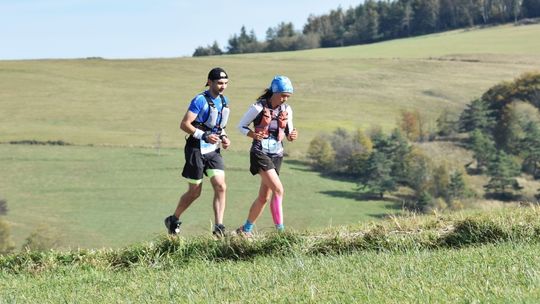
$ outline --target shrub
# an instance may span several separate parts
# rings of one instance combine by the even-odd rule
[[[22,247],[23,250],[32,251],[45,251],[57,248],[60,244],[59,240],[55,233],[53,233],[46,227],[41,226],[35,230],[26,238],[25,242]]]
[[[7,201],[4,199],[0,197],[0,215],[4,215],[7,214],[8,209],[7,208]]]
[[[12,252],[14,248],[15,248],[10,236],[10,228],[9,224],[4,221],[0,219],[0,254],[4,254]]]

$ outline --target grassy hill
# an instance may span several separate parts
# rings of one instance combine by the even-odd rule
[[[159,238],[150,243],[143,243],[116,250],[79,250],[59,252],[29,252],[0,257],[0,301],[7,303],[25,302],[38,297],[42,303],[74,302],[81,303],[112,302],[258,302],[265,302],[408,303],[458,303],[467,302],[490,303],[535,303],[540,295],[540,259],[538,255],[540,235],[539,209],[521,207],[483,213],[467,213],[437,216],[396,217],[380,222],[301,233],[269,234],[258,235],[251,241],[234,236],[218,242],[207,237],[185,238]]]
[[[233,107],[230,133],[235,144],[231,149],[245,151],[249,143],[233,130],[234,124],[276,73],[288,75],[295,85],[296,93],[291,101],[301,138],[290,150],[295,154],[303,153],[314,134],[341,126],[349,128],[380,125],[388,129],[394,126],[397,115],[401,109],[418,109],[432,120],[444,108],[457,111],[492,85],[503,80],[511,80],[522,73],[539,66],[540,42],[537,38],[540,31],[540,25],[524,26],[505,26],[482,29],[463,30],[361,46],[292,52],[195,58],[140,60],[62,60],[0,61],[0,101],[2,108],[0,115],[0,141],[27,139],[48,140],[63,140],[77,144],[153,146],[158,135],[163,146],[178,147],[183,144],[183,135],[178,130],[179,121],[192,97],[204,88],[206,74],[211,67],[222,66],[229,72],[231,79],[228,91]]]
[[[161,149],[159,156],[156,150],[141,148],[108,147],[0,145],[0,166],[3,170],[1,188],[8,201],[9,213],[8,219],[12,222],[12,234],[19,245],[34,230],[51,234],[59,238],[63,247],[118,247],[166,233],[162,219],[173,212],[180,195],[188,186],[180,175],[183,164],[183,156],[178,149]],[[387,213],[395,212],[392,202],[355,200],[354,182],[332,180],[321,177],[297,162],[286,161],[280,174],[286,186],[284,209],[287,226],[294,229],[313,228],[353,223],[378,218]],[[249,159],[247,152],[225,153],[229,193],[228,204],[225,214],[225,224],[231,229],[236,229],[244,222],[250,206],[258,191],[259,177],[254,177],[247,171]],[[183,218],[183,235],[210,234],[213,217],[211,202],[213,194],[210,185],[206,179],[202,196],[190,208]],[[270,214],[265,212],[257,226],[258,231],[269,231],[273,226]]]
[[[228,92],[233,108],[229,132],[234,144],[227,153],[229,194],[226,224],[230,227],[241,223],[256,192],[258,180],[247,173],[247,152],[250,142],[234,130],[234,125],[275,74],[286,74],[293,80],[296,92],[291,101],[301,139],[286,147],[291,155],[283,170],[286,189],[285,212],[287,224],[296,229],[312,228],[353,223],[378,218],[389,212],[396,212],[394,202],[356,201],[353,182],[326,180],[294,160],[301,159],[314,135],[340,127],[351,128],[379,125],[386,129],[393,128],[401,109],[416,109],[433,121],[444,107],[458,112],[471,100],[496,83],[513,78],[540,65],[540,25],[463,30],[361,46],[293,52],[194,58],[131,60],[101,60],[97,59],[0,61],[0,142],[33,139],[43,141],[60,139],[75,146],[0,145],[0,194],[8,200],[8,217],[16,243],[20,245],[31,231],[38,229],[60,237],[65,247],[119,247],[163,233],[162,218],[173,210],[179,195],[187,186],[178,176],[183,163],[181,148],[184,142],[184,134],[178,130],[179,121],[193,96],[204,89],[206,73],[214,66],[223,66],[231,76]],[[210,194],[205,191],[202,198],[186,214],[185,234],[189,235],[207,233],[210,228]],[[258,228],[264,231],[272,225],[266,213]]]

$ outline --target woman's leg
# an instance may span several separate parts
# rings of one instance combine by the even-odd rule
[[[249,211],[248,217],[248,221],[253,224],[259,217],[261,214],[267,202],[270,197],[271,192],[270,188],[261,182],[258,197],[255,199]]]
[[[261,179],[262,183],[266,185],[270,189],[272,193],[272,197],[270,205],[271,212],[274,223],[278,229],[283,230],[283,222],[282,201],[284,193],[283,185],[280,180],[279,176],[275,170],[270,170],[261,174]]]
[[[279,177],[274,169],[266,171],[260,170],[259,174],[261,177],[261,182],[258,196],[253,203],[250,209],[247,220],[242,229],[245,232],[251,232],[252,226],[262,213],[263,210],[272,193],[274,193],[275,198],[276,192],[280,198],[283,194],[283,188],[280,181]]]

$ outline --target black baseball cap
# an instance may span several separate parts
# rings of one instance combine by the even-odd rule
[[[208,76],[208,80],[213,80],[211,81],[222,79],[228,79],[228,76],[224,69],[220,68],[221,67],[216,67],[209,71]],[[207,83],[206,85],[208,85]]]

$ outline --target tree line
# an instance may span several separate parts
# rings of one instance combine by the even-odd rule
[[[340,128],[329,134],[320,134],[311,141],[307,155],[313,168],[326,174],[344,175],[356,181],[358,193],[362,195],[374,195],[382,199],[386,193],[392,193],[403,187],[412,190],[412,194],[403,200],[404,206],[416,210],[424,211],[432,209],[463,208],[463,200],[477,196],[467,184],[466,175],[485,174],[490,178],[484,188],[487,197],[505,200],[511,199],[540,200],[540,188],[534,198],[522,197],[520,192],[522,188],[517,179],[521,174],[528,174],[535,179],[540,179],[540,73],[527,73],[512,82],[504,82],[496,85],[484,93],[481,98],[471,101],[459,115],[445,110],[438,116],[435,130],[430,129],[418,111],[402,111],[396,128],[387,136],[378,127],[366,132],[359,130],[351,132]],[[472,152],[473,160],[463,168],[453,168],[448,164],[434,161],[415,144],[419,142],[442,139],[452,138]]]
[[[459,118],[459,127],[461,132],[465,132],[469,134],[468,144],[473,153],[474,160],[467,168],[475,173],[487,173],[490,177],[489,183],[485,187],[487,192],[493,196],[507,198],[517,198],[521,187],[515,177],[523,173],[528,174],[535,179],[540,179],[540,73],[526,73],[512,82],[503,82],[492,87],[479,98],[472,101],[461,114]]]
[[[253,30],[249,31],[243,25],[239,33],[233,35],[228,41],[227,49],[222,49],[217,42],[205,47],[200,46],[194,51],[193,56],[207,56],[216,55],[284,51],[290,51],[323,47],[333,47],[354,45],[427,34],[443,31],[474,26],[515,22],[519,20],[540,17],[540,0],[410,0],[380,1],[368,0],[363,3],[345,10],[340,7],[325,14],[318,16],[310,15],[301,31],[296,30],[291,22],[282,22],[275,27],[268,28],[265,39],[259,42]]]

